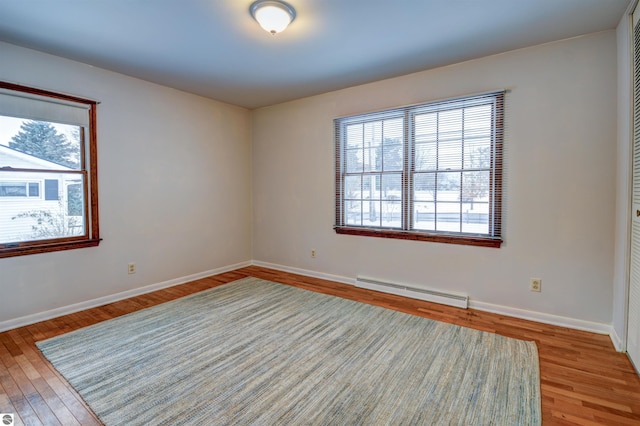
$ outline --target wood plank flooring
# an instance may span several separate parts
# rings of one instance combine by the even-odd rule
[[[15,413],[15,425],[100,425],[99,421],[78,395],[39,352],[34,342],[210,288],[248,276],[252,276],[434,319],[516,338],[536,341],[540,357],[543,424],[550,425],[640,425],[640,379],[626,356],[615,351],[608,336],[562,328],[470,309],[466,310],[380,293],[343,284],[252,266],[54,319],[0,333],[0,413]]]

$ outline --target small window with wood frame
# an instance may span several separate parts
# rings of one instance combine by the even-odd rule
[[[502,166],[504,111],[504,91],[404,107],[335,119],[336,232],[340,234],[394,238],[493,247],[500,247],[502,240]]]
[[[0,258],[95,246],[99,244],[96,126],[96,101],[0,81]]]

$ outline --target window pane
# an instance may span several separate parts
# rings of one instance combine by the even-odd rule
[[[27,182],[14,182],[8,181],[6,182],[0,182],[0,197],[27,197]]]
[[[363,154],[364,172],[376,171],[382,171],[382,156],[381,147],[375,147],[373,148],[365,148]]]
[[[347,149],[346,152],[346,166],[345,168],[347,173],[360,173],[363,171],[362,154],[362,149]]]
[[[44,183],[45,185],[45,200],[51,201],[60,199],[59,190],[58,179],[45,179]]]
[[[460,232],[460,173],[454,172],[446,172],[444,173],[438,173],[437,176],[436,213],[436,229],[439,231]]]
[[[462,144],[461,140],[453,140],[451,141],[441,141],[438,145],[438,170],[458,170],[462,168]]]
[[[472,204],[473,208],[469,209],[467,205],[464,206],[462,225],[462,232],[469,233],[485,234],[489,233],[489,205],[485,202],[474,202]]]
[[[358,176],[346,176],[345,180],[344,199],[362,199],[362,178],[359,174]]]
[[[413,225],[414,229],[423,230],[435,230],[435,203],[431,202],[414,202],[413,222],[414,221]]]
[[[437,142],[431,142],[429,143],[424,143],[416,144],[415,149],[415,155],[414,159],[415,169],[417,171],[436,170],[437,166]]]
[[[0,244],[29,241],[61,238],[74,236],[85,235],[84,206],[84,184],[82,175],[75,173],[55,173],[19,172],[30,180],[41,180],[45,182],[52,196],[54,188],[56,192],[56,199],[48,199],[36,196],[8,198],[0,198]],[[0,171],[0,180],[4,182],[7,176],[18,172]],[[22,188],[25,195],[27,187],[32,188],[31,184],[22,183]],[[58,192],[58,188],[70,188],[67,190]]]
[[[463,202],[471,203],[475,201],[488,202],[490,189],[490,173],[487,171],[475,171],[471,172],[462,172],[462,187],[461,193]]]
[[[379,199],[373,199],[373,198],[363,202],[363,221],[362,223],[364,226],[377,227],[381,226],[380,205],[381,203]]]
[[[362,177],[363,183],[363,199],[380,200],[380,174],[372,174],[368,175]]]
[[[459,203],[438,202],[436,205],[436,228],[438,231],[455,232],[460,232],[460,207]]]
[[[355,124],[346,126],[346,148],[355,148],[362,147],[363,137],[363,128],[362,124]]]
[[[492,126],[492,104],[487,104],[474,107],[465,108],[464,113],[464,128],[465,138],[484,137],[490,137]]]
[[[383,171],[401,171],[403,167],[403,145],[400,143],[395,143],[395,140],[389,140],[389,142],[385,141],[383,148]]]
[[[30,182],[28,185],[28,187],[29,197],[39,197],[39,183],[37,182]]]
[[[482,138],[478,139],[466,140],[464,146],[464,169],[476,169],[483,168],[488,169],[491,165],[491,141],[487,138]]]
[[[394,201],[400,201],[402,198],[402,175],[399,173],[392,174],[383,174],[382,177],[381,198],[385,200]]]
[[[490,184],[490,173],[487,171],[476,171],[474,172],[464,172],[462,176],[462,207],[463,215],[462,232],[477,233],[488,233],[489,229],[489,206]]]
[[[379,147],[382,143],[382,121],[374,121],[370,122],[364,123],[364,143],[363,141],[365,147]]]
[[[442,141],[445,140],[458,140],[462,138],[462,109],[453,109],[440,112],[438,115],[438,140]]]
[[[3,130],[4,140],[0,140],[0,167],[57,170],[79,170],[81,158],[80,127],[49,122],[26,120],[12,117],[0,116],[0,126]]]
[[[362,202],[358,201],[347,201],[345,204],[345,220],[346,224],[358,226],[362,225]]]
[[[433,201],[435,198],[435,193],[436,173],[416,173],[414,176],[414,183],[413,188],[414,196],[414,200],[419,201]]]
[[[427,114],[419,114],[414,116],[414,135],[416,143],[429,142],[435,142],[437,138],[438,127],[437,123],[438,113],[429,113]]]
[[[70,216],[83,216],[84,208],[84,198],[82,189],[83,189],[81,181],[77,181],[80,183],[69,183],[67,186],[67,214]]]
[[[403,145],[403,128],[404,118],[397,118],[395,119],[384,120],[383,125],[383,135],[382,170],[387,171],[401,171],[403,167],[404,146]]]
[[[460,181],[460,172],[442,172],[437,174],[437,178],[438,200],[459,201],[460,189],[461,182]]]
[[[383,143],[397,143],[402,144],[403,136],[404,118],[396,118],[392,119],[384,120],[383,125]]]
[[[401,205],[400,201],[382,201],[382,227],[401,228],[402,222],[402,216]]]

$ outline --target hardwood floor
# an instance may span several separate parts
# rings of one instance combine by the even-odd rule
[[[640,380],[626,355],[616,352],[607,336],[537,323],[471,309],[465,310],[366,290],[343,284],[312,278],[252,266],[58,318],[0,333],[0,413],[16,413],[15,425],[99,425],[100,423],[77,394],[38,351],[34,342],[242,278],[252,276],[434,319],[516,338],[536,341],[540,357],[543,423],[547,425],[640,425]]]

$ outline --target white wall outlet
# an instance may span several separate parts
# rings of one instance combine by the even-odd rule
[[[128,263],[128,274],[135,274],[136,272],[136,264],[132,262],[133,263]]]
[[[530,291],[537,292],[541,292],[541,281],[543,281],[539,278],[530,278]]]
[[[316,251],[315,249],[311,249],[311,256],[312,258],[316,258]]]

